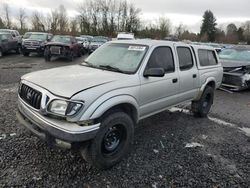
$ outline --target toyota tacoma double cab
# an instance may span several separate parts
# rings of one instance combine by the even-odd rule
[[[221,85],[223,73],[223,69],[218,59],[216,51],[212,47],[190,45],[176,42],[147,40],[135,40],[133,41],[117,41],[109,42],[100,47],[82,63],[78,65],[57,68],[30,73],[21,78],[18,95],[18,110],[17,115],[19,122],[36,135],[50,144],[66,148],[78,148],[81,154],[86,161],[101,169],[109,168],[117,163],[128,154],[133,142],[135,127],[140,120],[158,113],[177,105],[192,102],[191,108],[195,116],[206,117],[213,103],[215,89]]]

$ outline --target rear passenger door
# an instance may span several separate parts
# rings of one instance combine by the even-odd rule
[[[176,45],[175,48],[176,48],[177,58],[179,63],[178,72],[179,70],[180,87],[179,92],[180,102],[192,99],[196,96],[198,89],[199,82],[198,75],[198,71],[194,55],[191,48],[187,45]]]
[[[8,38],[6,34],[2,34],[2,40],[1,38],[2,42],[1,41],[2,45],[2,48],[4,52],[9,50],[9,45]]]
[[[139,102],[140,104],[140,117],[144,117],[154,113],[156,113],[172,105],[177,104],[175,103],[179,101],[177,96],[179,89],[178,75],[178,71],[176,70],[173,49],[173,47],[167,46],[161,46],[155,48],[152,52],[148,60],[147,64],[145,68],[141,74],[141,85]],[[143,74],[148,68],[162,68],[166,71],[164,77],[144,77]]]
[[[18,44],[17,40],[12,37],[13,36],[9,34],[7,35],[8,41],[8,47],[9,49],[7,50],[15,50],[16,49]]]

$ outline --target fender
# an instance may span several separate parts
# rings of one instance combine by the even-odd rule
[[[216,81],[214,77],[210,77],[208,78],[207,78],[206,82],[203,84],[201,86],[196,97],[195,97],[194,101],[196,101],[200,99],[203,93],[205,88],[210,81],[211,83],[211,81],[215,83],[216,86]]]
[[[120,104],[124,104],[124,103],[132,105],[134,107],[135,107],[137,113],[136,116],[137,118],[135,119],[139,120],[139,106],[136,100],[133,96],[129,95],[125,94],[127,95],[118,95],[108,98],[104,101],[99,101],[92,104],[85,112],[82,118],[81,118],[82,120],[95,119],[100,117],[107,111],[113,107],[114,107]]]

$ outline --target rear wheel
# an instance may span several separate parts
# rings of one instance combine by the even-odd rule
[[[48,62],[51,60],[51,56],[49,55],[45,55],[44,58],[45,56],[45,61]]]
[[[24,57],[25,56],[29,56],[29,52],[23,52]]]
[[[70,51],[69,58],[68,56],[69,61],[73,61],[74,59],[74,52],[72,51]]]
[[[23,53],[22,52],[22,49],[20,45],[19,44],[16,50],[16,53],[19,54]]]
[[[208,86],[207,86],[204,91],[199,101],[193,101],[192,104],[192,111],[196,117],[207,117],[207,116],[210,111],[211,107],[213,103],[214,95],[214,89],[212,87]]]
[[[84,159],[92,165],[98,168],[102,169],[106,169],[111,167],[121,161],[123,157],[125,157],[128,153],[133,141],[134,131],[134,125],[133,121],[130,116],[123,112],[115,112],[107,116],[101,121],[101,126],[99,131],[96,136],[91,142],[88,146],[80,150],[82,155]]]

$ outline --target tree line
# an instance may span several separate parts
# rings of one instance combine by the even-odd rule
[[[62,5],[46,14],[34,10],[31,15],[27,15],[25,8],[20,8],[16,16],[14,16],[11,7],[7,4],[2,4],[0,8],[0,28],[6,28],[17,29],[22,34],[28,31],[34,31],[49,32],[55,34],[66,34],[77,35],[81,34],[98,35],[102,35],[110,37],[115,37],[118,32],[131,32],[140,38],[144,38],[163,39],[171,34],[176,38],[180,40],[186,40],[206,42],[231,43],[248,42],[250,45],[250,20],[238,27],[233,23],[230,23],[225,30],[218,27],[216,19],[213,13],[209,10],[205,11],[200,31],[199,33],[190,32],[185,25],[181,24],[177,27],[173,27],[170,20],[166,17],[160,17],[153,23],[147,23],[141,19],[141,10],[137,8],[134,4],[126,0],[87,0],[80,4],[77,10],[78,14],[74,17],[70,17],[67,12],[66,8]]]

